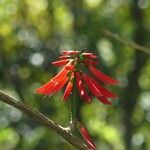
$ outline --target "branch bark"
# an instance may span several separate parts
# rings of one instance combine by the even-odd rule
[[[150,54],[150,49],[146,47],[140,45],[134,42],[130,41],[128,41],[122,38],[117,34],[113,33],[108,30],[104,29],[103,32],[105,35],[109,36],[114,39],[118,41],[127,46],[134,48],[136,50],[138,50],[144,52],[148,54]]]
[[[38,121],[44,126],[49,129],[55,131],[55,133],[56,133],[66,140],[73,146],[78,149],[82,150],[86,150],[88,149],[86,145],[79,139],[71,134],[67,129],[68,128],[63,128],[63,127],[57,124],[38,111],[34,109],[27,105],[26,105],[22,102],[11,96],[10,96],[2,91],[0,89],[0,101],[1,101],[14,107],[18,109],[34,119]]]

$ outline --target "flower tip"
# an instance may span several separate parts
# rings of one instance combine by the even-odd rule
[[[65,60],[61,60],[52,62],[52,65],[54,65],[58,67],[65,65],[69,62],[69,59],[63,59]]]
[[[81,134],[86,142],[87,142],[89,150],[96,150],[96,146],[92,140],[87,130],[84,126],[81,126],[80,131]]]
[[[64,55],[73,55],[79,53],[78,51],[72,50],[65,51],[67,50],[63,51],[60,52]]]
[[[66,65],[65,68],[67,70],[73,70],[74,69],[74,65]]]
[[[111,78],[113,80],[109,83],[112,85],[116,85],[119,84],[119,81]]]
[[[47,96],[47,92],[41,87],[37,89],[36,88],[35,93],[42,94],[46,94]]]
[[[62,100],[63,102],[67,101],[67,99],[63,97]]]
[[[106,84],[110,84],[113,85],[118,84],[118,80],[113,79],[102,72],[93,66],[91,65],[89,65],[89,69],[94,76],[98,79]]]
[[[107,105],[112,105],[112,102],[108,101],[105,97],[98,97],[99,100],[103,103]]]
[[[39,88],[34,91],[36,93],[43,94],[43,93],[41,89],[42,88]]]

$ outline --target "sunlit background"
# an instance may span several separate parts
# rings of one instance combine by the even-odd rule
[[[20,99],[27,104],[37,109],[56,122],[66,127],[70,121],[69,102],[64,103],[61,99],[62,93],[60,92],[50,98],[41,96],[34,93],[35,89],[47,81],[58,72],[59,69],[52,66],[50,62],[56,60],[61,50],[66,49],[82,49],[87,48],[99,57],[100,64],[98,68],[120,81],[120,85],[116,87],[109,87],[113,92],[118,93],[118,98],[113,101],[113,106],[107,106],[94,99],[91,105],[81,104],[80,112],[82,121],[89,131],[94,140],[98,150],[150,150],[150,62],[149,55],[124,45],[121,43],[104,34],[103,30],[107,29],[130,41],[133,41],[146,47],[150,47],[150,0],[55,0],[0,0],[0,88],[6,92]],[[0,102],[0,150],[69,150],[74,148],[53,132],[40,125],[41,124],[32,120],[32,119],[13,107],[6,105]]]

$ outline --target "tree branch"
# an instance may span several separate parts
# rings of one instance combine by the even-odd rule
[[[26,105],[22,102],[13,97],[12,97],[0,90],[0,101],[1,101],[14,107],[20,110],[29,116],[38,121],[44,126],[50,129],[51,130],[55,131],[56,133],[66,140],[72,145],[76,148],[82,150],[86,150],[88,149],[86,145],[79,139],[71,134],[67,129],[68,128],[63,128],[63,127],[55,123],[51,120],[49,119],[44,115],[38,111],[34,109],[29,106]]]
[[[109,36],[114,39],[122,43],[123,44],[133,48],[140,51],[144,52],[148,54],[150,54],[150,49],[146,47],[144,47],[134,42],[125,40],[126,39],[122,39],[121,36],[120,38],[118,34],[115,34],[109,31],[104,29],[103,32],[105,35]]]

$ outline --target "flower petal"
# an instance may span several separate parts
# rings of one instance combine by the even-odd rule
[[[80,51],[69,50],[67,51],[62,51],[61,53],[64,55],[72,55],[80,53],[78,52]]]
[[[89,95],[88,95],[86,91],[84,93],[84,98],[85,102],[91,103],[91,99]]]
[[[68,80],[68,78],[69,77],[65,76],[59,81],[58,82],[54,87],[52,91],[52,93],[55,93],[62,89],[64,85],[65,85]]]
[[[56,82],[62,78],[63,76],[67,75],[68,71],[68,70],[65,69],[65,66],[55,77],[50,80],[52,80]]]
[[[91,102],[91,100],[89,96],[85,90],[83,84],[81,80],[81,77],[79,72],[76,72],[75,77],[76,75],[76,83],[79,94],[81,98],[84,98],[82,99],[89,103]]]
[[[101,102],[108,105],[112,105],[113,104],[109,101],[103,96],[104,97],[97,97]]]
[[[82,62],[87,66],[91,65],[95,66],[99,63],[98,62],[88,59],[86,59]]]
[[[104,97],[109,98],[113,98],[117,97],[117,95],[111,92],[105,88],[103,87],[98,83],[97,82],[96,80],[89,76],[89,79],[97,88],[104,96]]]
[[[66,65],[65,68],[67,70],[73,70],[74,69],[74,65]]]
[[[69,83],[68,83],[63,96],[63,100],[66,101],[71,93],[72,92],[73,84],[70,80]]]
[[[107,84],[118,84],[118,81],[111,78],[102,72],[91,65],[89,65],[89,68],[92,74],[98,79],[103,82]]]
[[[80,132],[83,137],[87,143],[89,149],[92,150],[96,150],[96,147],[91,138],[87,130],[83,125],[80,129]]]
[[[40,87],[41,88],[36,89],[36,93],[44,94],[48,95],[53,87],[54,87],[56,83],[54,81],[50,80],[49,82]]]
[[[36,92],[42,94],[48,95],[51,94],[54,88],[63,77],[66,76],[68,71],[64,68],[60,71],[60,72],[47,83],[40,87],[41,88],[36,89]]]
[[[53,62],[52,63],[52,64],[58,67],[65,65],[71,60],[67,59],[63,59],[65,60],[61,60]]]
[[[67,85],[63,96],[63,100],[66,101],[71,93],[73,88],[73,82],[74,74],[73,72],[70,80]]]
[[[67,59],[71,57],[68,55],[63,55],[58,57],[61,59]]]
[[[81,54],[87,58],[92,59],[96,59],[98,57],[92,53],[83,53]]]
[[[102,96],[103,96],[103,95],[99,89],[90,81],[88,75],[85,74],[85,72],[82,76],[83,80],[85,81],[88,86],[89,90],[91,91],[93,95],[97,97]]]

